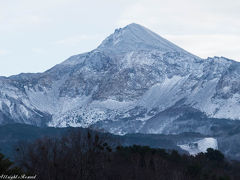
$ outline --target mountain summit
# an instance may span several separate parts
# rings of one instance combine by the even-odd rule
[[[144,50],[155,49],[160,50],[166,52],[187,52],[174,44],[163,38],[157,34],[146,28],[138,24],[132,23],[123,28],[116,29],[115,32],[105,39],[98,48],[99,49],[114,52],[120,53],[139,50]]]

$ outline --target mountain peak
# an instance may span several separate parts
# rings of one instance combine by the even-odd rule
[[[105,39],[98,48],[98,49],[110,51],[119,53],[137,50],[158,49],[165,52],[170,52],[174,51],[177,52],[181,51],[186,53],[186,51],[184,50],[172,43],[145,27],[135,23],[131,23],[123,28],[116,29],[113,34],[112,34]]]
[[[133,23],[129,24],[123,28],[130,29],[134,30],[133,31],[138,29],[138,30],[142,29],[143,30],[148,30],[148,29],[141,25],[136,23]]]

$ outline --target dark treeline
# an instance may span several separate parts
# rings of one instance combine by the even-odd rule
[[[123,147],[119,145],[118,141],[111,136],[92,132],[72,131],[71,133],[59,138],[43,138],[29,144],[20,144],[16,149],[16,163],[19,168],[11,169],[17,172],[25,172],[26,174],[35,175],[36,173],[38,179],[45,180],[119,180],[189,180],[217,180],[240,179],[240,163],[232,161],[226,160],[221,152],[212,149],[208,149],[207,153],[201,153],[196,156],[181,155],[176,151],[166,151],[162,149],[155,149],[148,147],[135,145],[127,147]],[[3,156],[0,160],[0,173],[5,174],[3,160]],[[11,170],[9,163],[8,165],[9,174]]]

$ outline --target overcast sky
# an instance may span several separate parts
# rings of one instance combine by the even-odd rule
[[[203,58],[214,56],[223,56],[240,61],[240,1],[234,0],[160,0],[64,0],[0,0],[0,75],[7,76],[24,72],[42,72],[63,61],[70,56],[91,50],[97,47],[105,37],[112,33],[115,29],[126,25],[133,22],[140,24],[150,29],[188,51]]]

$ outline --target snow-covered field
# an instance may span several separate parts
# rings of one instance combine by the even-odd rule
[[[182,149],[188,151],[190,155],[195,155],[201,152],[207,152],[207,149],[210,148],[214,149],[218,149],[218,144],[216,139],[211,137],[207,138],[205,138],[197,141],[186,144],[181,145],[177,145]]]

